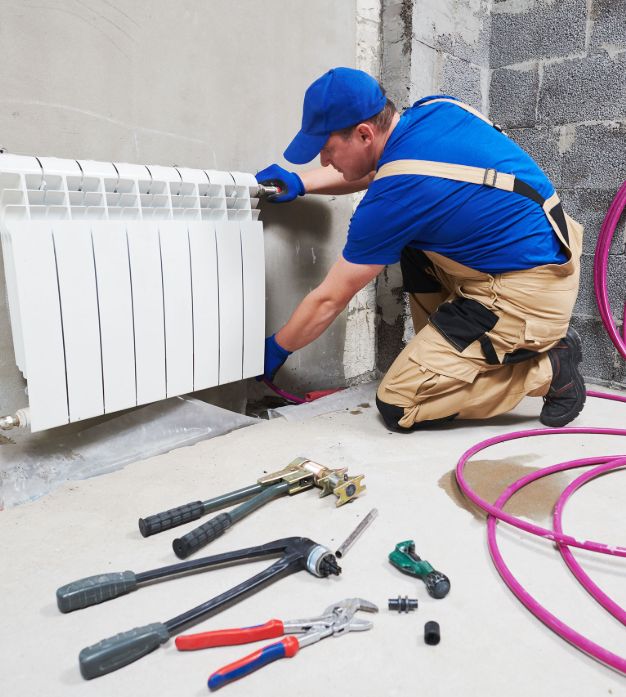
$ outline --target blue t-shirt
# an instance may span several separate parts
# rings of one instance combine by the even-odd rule
[[[402,249],[406,246],[439,253],[473,269],[492,274],[531,268],[550,263],[564,263],[567,259],[541,205],[522,195],[485,186],[422,175],[396,175],[373,181],[352,218],[343,255],[348,262],[360,264],[391,264],[399,261]],[[461,107],[448,102],[422,103],[434,97],[426,97],[404,112],[386,144],[378,166],[400,159],[419,159],[488,168],[517,176],[547,198],[554,193],[553,186],[534,160],[507,136]]]

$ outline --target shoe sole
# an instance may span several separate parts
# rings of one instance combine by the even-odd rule
[[[574,386],[580,399],[569,412],[558,418],[544,418],[540,416],[540,420],[543,425],[553,428],[557,428],[565,426],[577,417],[581,412],[586,401],[586,392],[584,380],[578,368],[582,360],[582,341],[577,331],[570,327],[567,332],[564,340],[573,353],[572,354],[576,369],[573,375]]]

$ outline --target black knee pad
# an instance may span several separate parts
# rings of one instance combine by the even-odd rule
[[[459,415],[456,413],[448,416],[415,423],[408,427],[403,427],[399,426],[398,422],[404,415],[404,409],[395,405],[389,404],[380,400],[376,395],[376,405],[385,422],[386,426],[391,430],[401,433],[408,433],[425,428],[453,421]]]
[[[376,395],[376,405],[387,427],[392,430],[399,432],[410,432],[410,428],[404,428],[398,425],[398,421],[404,416],[404,409],[395,405],[389,404],[381,400]]]
[[[456,413],[448,416],[435,419],[421,421],[413,424],[410,430],[419,430],[423,428],[427,428],[430,426],[435,426],[450,422],[454,420],[459,415]]]

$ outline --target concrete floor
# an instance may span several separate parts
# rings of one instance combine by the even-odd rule
[[[484,516],[468,508],[455,487],[452,471],[460,455],[473,443],[506,431],[538,427],[539,400],[526,399],[515,412],[487,423],[456,423],[442,429],[403,435],[390,433],[382,424],[372,401],[359,391],[329,414],[270,420],[91,479],[68,482],[39,500],[4,511],[0,516],[4,560],[1,578],[3,694],[15,697],[45,693],[46,697],[134,695],[205,695],[208,674],[263,644],[179,653],[172,640],[148,656],[116,672],[86,683],[79,674],[77,658],[80,649],[121,631],[170,618],[218,594],[268,565],[266,561],[216,570],[145,587],[115,600],[65,615],[56,610],[55,589],[72,580],[102,572],[130,569],[137,572],[176,562],[170,542],[197,523],[143,540],[136,527],[136,519],[195,499],[206,498],[253,483],[262,473],[279,469],[298,455],[364,475],[368,493],[347,506],[335,509],[332,497],[319,499],[313,490],[276,501],[230,529],[202,553],[214,554],[293,535],[308,536],[334,550],[371,508],[379,508],[378,518],[342,560],[343,574],[322,580],[301,571],[200,624],[193,631],[259,624],[273,617],[285,619],[318,615],[331,602],[356,595],[378,604],[372,631],[330,638],[224,688],[229,695],[408,695],[577,695],[588,697],[626,694],[625,679],[572,648],[529,614],[502,582],[488,556]],[[600,610],[572,578],[552,545],[501,525],[500,539],[504,557],[522,582],[559,618],[619,655],[626,655],[625,628]],[[626,452],[623,438],[573,435],[518,441],[488,449],[467,467],[475,489],[491,500],[506,484],[530,470],[569,458]],[[626,473],[621,471],[596,480],[577,493],[566,508],[564,530],[582,538],[624,544]],[[451,578],[452,590],[443,601],[430,598],[421,582],[399,573],[386,560],[397,541],[414,538],[418,553]],[[547,525],[552,504],[571,476],[565,473],[536,483],[511,504],[511,512]],[[593,579],[621,605],[626,605],[626,560],[576,553]],[[591,398],[575,425],[625,427],[626,405]],[[387,599],[401,594],[420,599],[417,612],[400,615],[387,609]],[[430,619],[441,625],[441,643],[434,647],[423,644],[423,626]]]

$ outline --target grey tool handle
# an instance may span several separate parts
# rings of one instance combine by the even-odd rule
[[[168,641],[170,635],[164,623],[153,623],[142,627],[138,627],[103,640],[98,643],[83,649],[79,655],[79,663],[82,676],[86,679],[91,679],[114,671],[140,658],[156,649],[159,645]]]
[[[100,603],[130,592],[136,589],[137,583],[135,574],[131,571],[115,572],[92,576],[75,581],[58,588],[56,592],[58,609],[62,612],[66,613]]]
[[[138,523],[140,532],[144,538],[200,518],[204,513],[204,506],[202,501],[195,501],[163,512],[139,519]]]
[[[172,545],[175,553],[179,558],[184,559],[199,549],[221,536],[233,523],[233,519],[229,513],[221,513],[206,523],[196,528],[182,537],[174,540]]]

